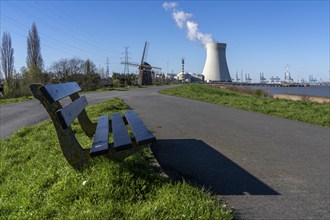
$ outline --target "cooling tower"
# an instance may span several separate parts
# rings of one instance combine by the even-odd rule
[[[205,76],[205,81],[230,82],[232,81],[230,75],[226,59],[226,44],[224,43],[208,43],[206,46],[207,53],[206,60],[203,72],[204,78]]]

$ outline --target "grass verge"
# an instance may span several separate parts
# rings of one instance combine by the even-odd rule
[[[14,98],[1,98],[0,101],[0,105],[12,104],[13,103],[22,102],[34,99],[34,97],[32,96],[22,96],[24,97]]]
[[[261,97],[253,95],[243,94],[225,89],[201,84],[184,84],[186,85],[160,91],[161,94],[173,95],[202,101],[221,105],[241,109],[275,116],[309,123],[323,126],[330,127],[330,104],[324,104],[302,101],[294,101]]]
[[[140,86],[142,87],[134,86],[131,86],[127,87],[115,87],[103,88],[93,91],[88,91],[78,93],[80,94],[86,94],[98,92],[115,91],[124,91],[129,89],[142,88],[147,88],[147,86]],[[35,99],[33,96],[22,96],[24,97],[14,98],[0,98],[0,105],[3,105],[15,103],[22,102]]]
[[[61,152],[53,125],[51,121],[46,121],[36,125],[23,128],[7,138],[0,141],[0,217],[6,219],[48,219],[52,218],[65,219],[233,219],[232,211],[224,208],[219,202],[212,199],[210,193],[198,188],[191,186],[185,182],[175,183],[155,172],[151,161],[152,153],[147,149],[128,158],[121,163],[110,161],[102,157],[95,159],[91,165],[81,172],[75,171],[68,165]],[[96,121],[99,115],[126,110],[127,106],[119,98],[89,106],[87,111],[92,120]],[[91,140],[85,137],[75,121],[72,125],[77,132],[77,137],[84,147],[90,146]]]

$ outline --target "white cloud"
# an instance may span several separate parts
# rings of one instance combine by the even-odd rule
[[[167,12],[169,10],[175,8],[178,6],[177,2],[164,2],[162,6]]]

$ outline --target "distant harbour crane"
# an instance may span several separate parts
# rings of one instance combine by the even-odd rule
[[[264,77],[264,73],[260,73],[260,83],[266,83],[266,78]]]
[[[237,83],[240,82],[240,78],[238,76],[238,72],[236,70],[236,81]]]
[[[293,78],[292,80],[291,75],[289,71],[289,66],[287,63],[286,67],[286,71],[284,77],[284,82],[292,83],[293,82]]]
[[[252,81],[252,77],[251,79],[250,74],[245,74],[245,82],[247,83],[251,83]]]

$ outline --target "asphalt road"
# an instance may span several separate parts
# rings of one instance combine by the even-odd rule
[[[182,98],[166,96],[158,94],[159,87],[153,87],[146,89],[142,89],[88,94],[87,99],[90,103],[115,97],[119,97],[127,103],[138,113],[145,123],[156,135],[158,142],[152,149],[157,160],[167,174],[173,178],[179,179],[183,178],[191,182],[207,187],[217,196],[237,211],[242,218],[247,219],[330,219],[330,129],[289,120],[239,110]],[[5,106],[1,106],[1,138],[10,133],[21,126],[31,123],[27,118],[47,117],[38,102],[32,101],[25,103]],[[11,131],[7,132],[9,124],[15,125],[10,127]]]
[[[0,140],[11,134],[15,131],[24,126],[33,125],[50,118],[48,114],[38,100],[33,100],[19,103],[4,105],[0,105]],[[112,92],[107,92],[91,93],[85,94],[89,104],[100,102],[116,97],[127,97],[126,93],[131,94],[133,91],[110,91]]]

